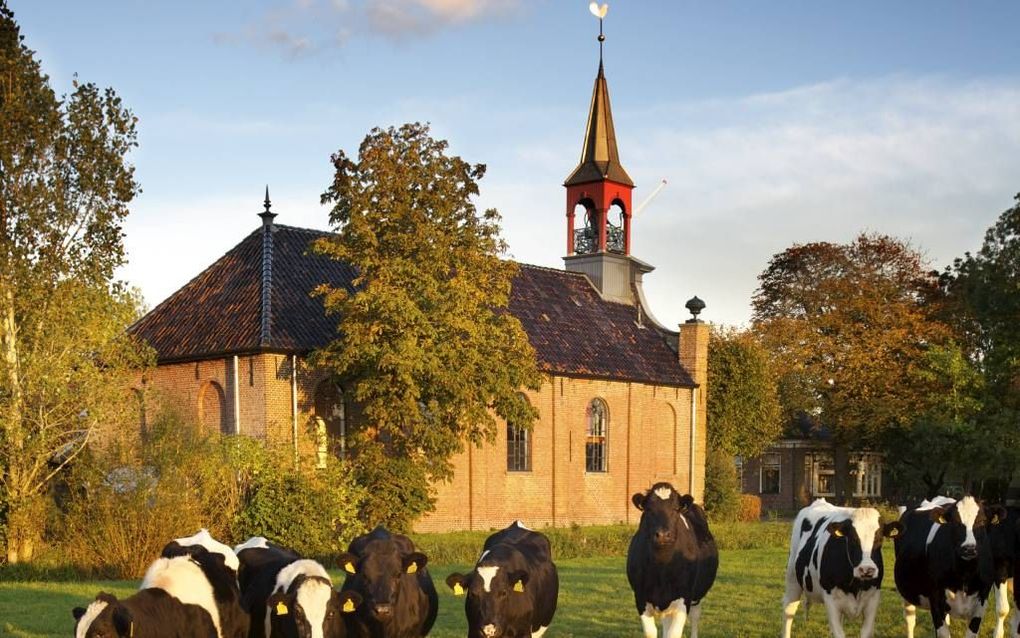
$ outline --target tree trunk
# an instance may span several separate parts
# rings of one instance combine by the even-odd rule
[[[42,534],[43,517],[45,506],[42,499],[35,497],[15,498],[8,503],[7,531],[7,543],[6,554],[8,563],[13,564],[31,561],[34,556],[35,547]]]

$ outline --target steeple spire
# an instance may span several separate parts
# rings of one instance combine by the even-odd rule
[[[598,181],[606,179],[629,186],[633,186],[633,182],[621,164],[618,151],[607,83],[603,63],[601,59],[592,95],[581,156],[577,166],[564,182],[565,186]]]

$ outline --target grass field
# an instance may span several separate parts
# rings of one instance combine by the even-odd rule
[[[783,592],[783,575],[787,554],[786,549],[723,550],[719,577],[704,603],[701,636],[708,638],[776,638],[780,629],[780,602]],[[620,638],[641,636],[640,626],[624,571],[624,558],[614,558],[558,560],[561,583],[560,597],[556,617],[546,636],[550,638]],[[138,586],[133,582],[0,582],[0,635],[29,638],[72,635],[71,609],[92,599],[97,591],[103,590],[126,597]],[[462,638],[467,634],[462,599],[454,598],[442,582],[449,572],[467,570],[467,565],[430,565],[430,571],[440,591],[440,614],[431,636],[437,638]],[[877,624],[876,638],[900,638],[906,634],[899,601],[894,589],[890,570],[885,578],[882,605]],[[794,635],[798,638],[829,636],[824,610],[815,606],[805,622],[802,606],[794,625]],[[919,611],[917,630],[918,637],[932,635],[930,617]],[[990,612],[982,626],[981,637],[991,637],[993,627]],[[859,623],[852,621],[845,625],[850,636],[858,635]],[[963,636],[964,624],[956,622],[953,626],[953,636]],[[886,546],[886,566],[892,566],[891,546]]]

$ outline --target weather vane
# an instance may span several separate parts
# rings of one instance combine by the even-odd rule
[[[592,14],[599,19],[599,29],[600,29],[598,38],[600,49],[600,63],[601,65],[603,54],[603,44],[605,40],[605,37],[603,33],[603,21],[608,11],[608,4],[604,3],[600,5],[596,2],[591,2],[589,9]]]

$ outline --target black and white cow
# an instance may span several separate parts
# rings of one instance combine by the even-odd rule
[[[810,603],[823,603],[826,611],[833,638],[844,638],[843,617],[862,617],[861,638],[871,638],[874,634],[875,617],[879,605],[881,584],[884,573],[881,545],[884,537],[897,537],[903,529],[898,520],[882,526],[878,511],[872,508],[857,508],[837,507],[821,498],[799,512],[793,524],[783,603],[783,638],[790,638],[793,620],[802,597]]]
[[[222,635],[219,608],[216,602],[214,589],[202,567],[188,555],[169,558],[159,558],[150,565],[143,578],[140,589],[159,588],[186,604],[198,605],[207,611],[215,628],[217,637]]]
[[[72,613],[76,622],[74,638],[179,638],[183,637],[210,638],[217,636],[217,631],[208,612],[201,606],[183,603],[160,588],[142,589],[128,598],[120,600],[111,594],[100,592],[92,603],[85,608],[77,606]]]
[[[634,494],[631,501],[642,513],[638,529],[630,544],[627,559],[627,576],[634,593],[636,606],[646,638],[655,638],[657,634],[656,619],[661,619],[664,638],[680,638],[689,616],[691,627],[691,638],[697,638],[700,615],[700,604],[714,582],[718,566],[718,552],[703,509],[694,503],[691,495],[679,495],[670,483],[661,482],[653,485],[647,492]]]
[[[427,557],[416,550],[411,540],[403,535],[391,534],[381,526],[369,533],[359,536],[350,543],[347,553],[341,555],[338,562],[347,575],[341,591],[354,591],[361,595],[363,603],[355,613],[346,617],[350,635],[355,638],[417,638],[428,635],[435,621],[438,610],[438,596],[427,568]]]
[[[316,561],[300,558],[295,552],[269,543],[264,537],[254,537],[235,548],[240,564],[239,576],[241,584],[242,604],[251,616],[250,634],[252,638],[284,637],[289,638],[346,638],[347,632],[343,617],[356,609],[361,600],[357,593],[336,591],[326,570]]]
[[[240,562],[231,547],[217,541],[204,528],[192,536],[173,540],[162,549],[161,556],[167,558],[182,556],[190,556],[201,568],[212,586],[220,618],[220,629],[222,638],[246,638],[249,632],[249,616],[242,606],[237,574]]]
[[[896,563],[894,571],[896,586],[903,599],[908,638],[913,638],[916,621],[916,607],[930,609],[936,635],[940,638],[950,637],[948,622],[950,616],[968,619],[967,638],[977,637],[991,589],[996,579],[988,526],[1002,524],[1006,512],[1000,507],[984,507],[972,497],[966,496],[958,501],[942,497],[905,511],[900,517],[904,530],[895,540]],[[996,638],[1002,638],[1002,624],[998,625]]]
[[[456,596],[466,594],[465,608],[468,621],[468,638],[540,638],[550,624],[556,609],[558,596],[558,573],[551,557],[551,546],[546,536],[525,527],[519,520],[508,527],[489,536],[473,571],[466,575],[454,573],[445,580]]]

